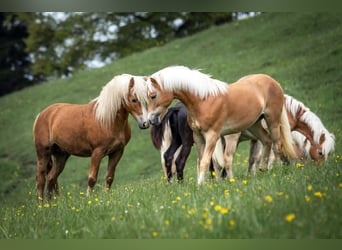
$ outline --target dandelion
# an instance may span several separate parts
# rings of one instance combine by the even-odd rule
[[[342,188],[342,182],[340,183],[339,184],[339,188]]]
[[[278,197],[279,196],[283,196],[284,194],[284,192],[277,192]]]
[[[195,214],[195,209],[194,208],[190,208],[192,209],[188,210],[188,214],[191,215]]]
[[[45,203],[44,206],[45,208],[49,208],[50,206],[50,204],[49,203]]]
[[[235,221],[233,220],[229,220],[229,222],[228,223],[230,227],[236,226],[235,225]]]
[[[114,217],[116,216],[112,216],[111,219],[112,222],[114,222],[116,218]]]
[[[208,226],[212,225],[212,220],[210,219],[206,219],[205,224]]]
[[[88,200],[87,204],[90,205],[92,204],[92,201],[90,200]]]
[[[170,225],[170,221],[168,220],[166,220],[164,221],[165,225]]]
[[[222,215],[227,214],[229,212],[228,208],[221,208],[221,210],[220,211]]]
[[[270,203],[273,201],[272,197],[270,195],[266,195],[268,196],[265,196],[265,200]]]
[[[306,202],[310,202],[311,198],[309,196],[305,196],[305,200]]]
[[[242,180],[242,183],[245,185],[247,185],[247,180]]]
[[[230,178],[229,181],[230,183],[234,183],[235,181],[235,179],[234,178]]]
[[[323,196],[323,194],[322,193],[318,191],[319,192],[314,192],[314,196],[318,198],[322,198]]]
[[[304,164],[300,163],[296,163],[296,167],[299,168],[304,166]]]
[[[202,218],[205,219],[209,218],[208,217],[208,213],[204,212],[202,214]]]
[[[214,208],[215,211],[220,211],[221,210],[221,206],[220,205],[216,205]]]
[[[230,191],[226,189],[225,191],[224,189],[224,195],[227,196],[228,196]]]
[[[308,192],[309,191],[312,191],[313,187],[310,183],[307,187]]]
[[[152,233],[152,237],[155,238],[158,236],[158,232],[154,231]]]
[[[285,220],[288,222],[292,222],[295,218],[295,214],[293,213],[289,213],[291,214],[287,214],[285,217]]]

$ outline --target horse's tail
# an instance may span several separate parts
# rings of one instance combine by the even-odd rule
[[[162,144],[163,136],[163,125],[162,123],[157,125],[152,126],[150,133],[151,139],[151,140],[153,144],[156,149],[160,150]]]
[[[219,137],[219,138],[216,143],[216,145],[214,151],[212,155],[212,159],[215,164],[214,163],[214,167],[218,165],[219,167],[224,168],[225,164],[224,163],[224,144],[223,137]]]
[[[291,133],[290,127],[286,110],[284,105],[283,105],[281,117],[280,122],[280,139],[282,146],[282,150],[283,154],[292,160],[294,160],[297,156],[297,155],[294,148],[294,142]]]

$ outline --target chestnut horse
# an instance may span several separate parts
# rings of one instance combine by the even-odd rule
[[[306,160],[308,154],[314,162],[317,163],[327,160],[328,155],[334,150],[335,139],[334,135],[327,130],[320,119],[301,102],[290,96],[285,94],[285,105],[289,122],[290,124],[291,133],[295,143],[295,148],[297,155],[297,160]],[[227,164],[232,165],[233,155],[239,142],[246,140],[251,140],[249,163],[248,173],[252,170],[254,174],[258,166],[263,170],[268,170],[270,164],[265,168],[265,166],[259,166],[262,152],[262,145],[253,135],[243,132],[240,134],[234,134],[225,136],[226,143],[230,145],[226,150],[225,154],[229,155],[230,162]],[[274,156],[271,150],[270,159],[270,163],[274,160]],[[293,132],[297,131],[297,133],[293,133]],[[266,127],[265,123],[263,126]]]
[[[37,158],[37,172],[36,179],[39,199],[42,200],[44,191],[45,183],[47,180],[47,196],[50,200],[53,191],[59,194],[57,178],[63,170],[66,162],[70,155],[85,157],[91,157],[88,179],[88,194],[94,187],[96,183],[100,162],[108,154],[108,166],[106,178],[106,188],[110,188],[114,179],[115,169],[131,136],[131,131],[128,119],[129,112],[134,117],[141,129],[149,128],[147,117],[146,102],[146,85],[143,78],[126,74],[116,76],[108,83],[103,88],[99,96],[88,104],[75,104],[59,103],[51,105],[38,114],[33,126],[34,142]]]
[[[184,103],[188,110],[188,122],[194,133],[194,139],[198,154],[197,178],[198,184],[203,184],[216,143],[221,135],[231,134],[247,130],[262,142],[264,146],[263,160],[268,163],[268,159],[272,145],[277,157],[280,156],[281,150],[290,158],[295,158],[295,153],[293,148],[289,125],[284,105],[284,94],[280,85],[269,76],[262,74],[251,75],[244,77],[232,84],[228,85],[196,70],[192,70],[183,66],[170,66],[157,72],[147,79],[148,89],[148,118],[152,125],[159,124],[166,112],[173,99],[178,99]],[[269,133],[261,126],[262,117],[266,121]],[[225,168],[228,167],[225,160]]]

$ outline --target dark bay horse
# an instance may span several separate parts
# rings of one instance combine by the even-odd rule
[[[177,181],[183,181],[183,172],[186,161],[191,151],[192,146],[194,142],[193,139],[193,133],[187,122],[187,110],[183,103],[179,102],[173,107],[169,108],[166,114],[160,124],[151,127],[151,139],[156,149],[160,150],[162,166],[166,177],[169,182],[172,181],[173,173],[177,172]]]
[[[63,170],[66,162],[70,155],[85,157],[91,157],[88,179],[88,194],[94,187],[96,183],[100,162],[107,154],[108,158],[108,166],[106,178],[106,188],[110,188],[114,179],[115,169],[131,136],[131,131],[128,116],[130,114],[134,117],[141,129],[149,128],[147,117],[146,102],[146,85],[143,78],[126,74],[116,76],[108,83],[103,88],[99,96],[88,104],[75,104],[59,103],[51,105],[38,114],[33,126],[34,143],[37,157],[37,170],[36,179],[39,199],[42,200],[46,181],[47,181],[47,196],[50,200],[53,191],[59,194],[57,178]]]
[[[290,158],[295,158],[295,153],[287,116],[284,105],[284,94],[280,85],[272,77],[262,74],[251,75],[244,77],[232,84],[228,85],[196,70],[192,70],[183,66],[173,66],[162,69],[147,79],[148,89],[148,117],[151,124],[159,124],[174,98],[182,101],[188,110],[188,122],[194,133],[194,139],[198,154],[198,184],[202,184],[205,179],[205,174],[208,169],[215,146],[220,136],[247,130],[262,142],[264,146],[263,159],[267,164],[272,145],[276,155],[280,158],[281,151]],[[266,121],[269,132],[264,129],[261,124],[262,118]],[[225,168],[229,166],[225,158]],[[231,169],[227,169],[228,174]]]

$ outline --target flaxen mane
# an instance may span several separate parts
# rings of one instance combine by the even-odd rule
[[[153,78],[160,84],[163,89],[171,91],[179,89],[187,90],[195,94],[202,99],[204,99],[209,95],[217,96],[216,95],[225,93],[228,89],[228,85],[221,81],[211,78],[211,76],[200,72],[199,70],[191,69],[187,67],[183,66],[171,66],[163,69],[155,73],[151,77]]]
[[[122,105],[122,101],[126,101],[128,94],[129,89],[127,83],[129,83],[131,78],[134,77],[134,83],[133,92],[137,95],[138,101],[146,103],[146,85],[143,77],[130,75],[131,74],[123,74],[114,77],[113,79],[104,86],[99,96],[95,99],[96,103],[94,107],[96,119],[103,125],[109,125],[113,121],[116,116],[116,114]]]
[[[323,133],[326,139],[322,145],[322,152],[325,156],[335,149],[334,148],[335,139],[334,135],[327,130],[324,126],[320,119],[308,108],[301,102],[288,95],[285,95],[285,103],[286,107],[291,113],[294,117],[298,117],[299,120],[308,125],[308,126],[312,132],[314,141],[315,143],[320,144],[320,139]]]

